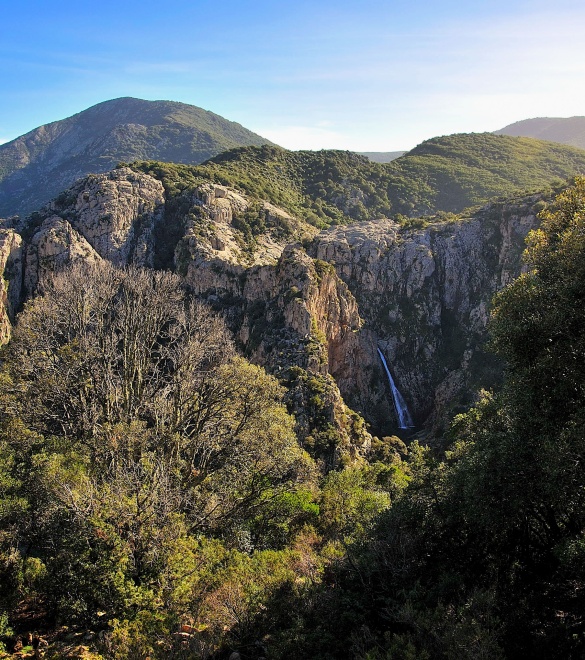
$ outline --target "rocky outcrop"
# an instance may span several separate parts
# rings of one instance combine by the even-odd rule
[[[0,229],[0,272],[2,276],[0,294],[0,346],[6,343],[10,338],[11,328],[17,310],[21,301],[23,274],[23,245],[21,236],[12,229]]]
[[[288,401],[297,418],[297,431],[302,440],[319,443],[327,434],[329,445],[322,449],[322,458],[332,465],[339,463],[343,456],[356,456],[365,451],[372,440],[362,420],[345,405],[338,388],[345,380],[354,382],[356,376],[351,370],[354,364],[375,349],[375,342],[368,331],[362,332],[362,323],[355,298],[330,265],[310,258],[299,243],[285,247],[276,264],[248,268],[215,259],[210,262],[200,259],[190,262],[185,279],[196,295],[205,298],[224,312],[248,357],[286,381],[289,388]],[[307,415],[307,409],[317,401],[318,412]],[[315,417],[319,420],[315,428]]]
[[[100,256],[117,266],[133,263],[142,266],[153,266],[152,235],[155,225],[162,220],[165,200],[163,187],[160,181],[150,176],[135,172],[129,168],[120,168],[106,174],[89,176],[65,194],[76,199],[69,211],[72,227],[80,233]]]
[[[103,258],[118,266],[132,264],[150,267],[160,265],[162,252],[175,249],[174,265],[198,290],[206,291],[218,286],[217,273],[222,281],[231,276],[235,280],[228,288],[233,293],[241,294],[233,289],[244,270],[257,265],[276,264],[288,241],[314,237],[318,230],[267,202],[251,202],[248,197],[224,186],[205,183],[191,187],[169,203],[162,183],[152,176],[123,166],[105,174],[88,176],[60,195],[26,223],[26,231],[31,236],[27,250],[26,285],[27,294],[32,295],[45,273],[80,258]],[[249,222],[254,223],[262,229],[251,234]]]
[[[344,351],[350,352],[355,344],[355,337],[362,325],[355,297],[329,264],[313,260],[298,243],[285,248],[276,264],[245,268],[232,262],[194,260],[188,264],[186,280],[195,294],[214,302],[229,298],[238,300],[242,310],[242,321],[238,331],[242,343],[256,355],[257,361],[268,363],[267,350],[263,337],[272,329],[285,329],[303,341],[318,337],[323,347],[319,357],[322,367],[310,357],[301,365],[314,371],[326,373],[330,365],[342,362]]]
[[[40,223],[33,232],[26,251],[25,285],[27,294],[31,296],[49,273],[81,259],[93,261],[105,259],[117,266],[123,266],[131,263],[141,266],[153,266],[155,253],[154,230],[163,222],[165,197],[163,185],[157,179],[124,167],[105,174],[90,175],[59,196],[40,213]]]
[[[199,285],[203,290],[214,286],[214,274],[204,271],[207,263],[213,271],[228,264],[247,268],[257,265],[276,264],[286,245],[298,241],[314,237],[318,232],[314,227],[292,216],[287,212],[267,202],[254,202],[245,195],[223,186],[205,183],[198,186],[188,196],[184,235],[175,252],[175,262],[178,270],[184,274],[194,269],[198,277],[204,277],[204,282]]]
[[[51,216],[45,220],[32,238],[26,249],[25,270],[24,284],[27,295],[31,295],[42,288],[47,279],[52,273],[60,270],[78,261],[94,262],[102,259],[84,237],[75,230],[69,222],[58,216]]]

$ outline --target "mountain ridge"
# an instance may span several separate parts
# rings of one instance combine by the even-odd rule
[[[133,163],[133,167],[145,172],[158,170],[170,180],[182,178],[210,182],[235,188],[257,198],[263,198],[306,220],[318,228],[385,217],[413,218],[441,213],[460,213],[466,208],[483,205],[493,198],[511,196],[519,192],[547,187],[585,171],[585,150],[527,138],[515,138],[484,133],[447,136],[428,140],[403,156],[387,164],[376,163],[354,152],[328,150],[295,152],[272,146],[238,148],[215,156],[202,165],[193,167],[156,163]]]
[[[574,116],[568,118],[546,117],[540,117],[521,120],[508,125],[494,132],[496,134],[503,135],[529,137],[551,141],[578,147],[585,148],[585,116]]]
[[[224,150],[239,146],[273,144],[240,125],[199,107],[172,101],[146,101],[128,96],[99,103],[67,118],[43,125],[9,142],[0,145],[0,215],[26,214],[38,208],[86,174],[103,172],[113,168],[118,162],[145,158],[194,164],[202,162]]]

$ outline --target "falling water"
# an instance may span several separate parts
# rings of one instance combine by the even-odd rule
[[[395,384],[382,351],[379,348],[377,349],[387,375],[390,386],[394,404],[398,419],[398,424],[399,428],[404,429],[413,428],[414,424],[405,402],[401,394]]]

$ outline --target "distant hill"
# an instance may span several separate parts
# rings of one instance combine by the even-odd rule
[[[355,152],[366,157],[373,162],[384,163],[390,162],[403,155],[407,152],[404,151],[395,151],[391,152]]]
[[[458,134],[430,139],[422,143],[400,158],[387,165],[395,174],[391,198],[395,209],[408,215],[438,211],[458,212],[467,207],[485,203],[489,198],[513,195],[518,192],[543,188],[558,180],[585,173],[585,150],[565,145],[529,138],[481,133],[477,134]]]
[[[532,137],[539,139],[557,142],[585,149],[585,116],[577,116],[568,118],[535,118],[515,122],[493,133],[502,135]]]
[[[120,98],[98,104],[71,117],[42,126],[10,142],[0,145],[0,217],[15,214],[25,214],[36,209],[86,174],[104,172],[114,167],[118,162],[148,159],[194,164],[200,163],[221,152],[238,146],[271,144],[269,141],[237,124],[198,107],[172,101],[148,101],[132,98]]]
[[[151,162],[134,163],[133,167],[162,179],[168,189],[193,185],[208,181],[238,189],[258,200],[267,200],[320,228],[357,221],[402,215],[414,217],[445,212],[457,213],[466,208],[486,203],[490,199],[546,187],[585,171],[585,150],[529,138],[516,138],[485,133],[455,135],[428,140],[403,156],[385,164],[373,162],[364,156],[350,151],[288,151],[276,146],[244,147],[222,153],[201,165],[192,167]]]

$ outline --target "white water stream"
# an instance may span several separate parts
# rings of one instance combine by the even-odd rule
[[[413,421],[404,399],[395,384],[382,351],[379,348],[377,349],[387,375],[391,390],[393,400],[398,420],[398,426],[402,429],[407,429],[415,427]]]

